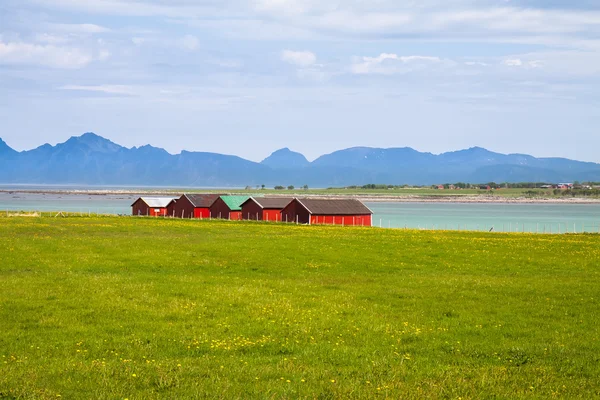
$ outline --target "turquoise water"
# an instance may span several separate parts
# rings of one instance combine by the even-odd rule
[[[44,212],[55,211],[107,214],[131,214],[131,204],[141,195],[94,195],[72,194],[46,194],[42,193],[4,192],[0,192],[0,211],[40,211]]]
[[[388,228],[402,228],[495,231],[506,232],[528,232],[551,233],[582,232],[600,232],[600,204],[569,204],[477,203],[365,203],[374,213],[374,225]]]
[[[374,212],[373,225],[388,228],[468,230],[507,232],[528,232],[551,233],[580,232],[600,232],[600,204],[531,204],[511,203],[507,204],[489,203],[426,203],[370,202],[365,204]],[[131,215],[131,205],[140,195],[113,194],[109,195],[55,194],[9,192],[0,192],[0,211],[56,211]]]

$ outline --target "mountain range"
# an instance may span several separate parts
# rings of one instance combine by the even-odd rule
[[[139,147],[126,148],[93,133],[86,133],[54,146],[46,144],[32,150],[17,152],[0,139],[0,184],[43,184],[133,185],[156,186],[235,187],[263,185],[308,185],[312,187],[335,187],[373,183],[421,185],[462,182],[476,183],[495,182],[543,182],[600,181],[600,164],[559,158],[538,158],[522,154],[500,154],[478,147],[436,155],[417,151],[411,148],[382,148],[354,147],[324,155],[310,162],[301,154],[285,148],[276,151],[260,163],[233,156],[214,153],[183,151],[175,156],[162,149],[148,145]]]

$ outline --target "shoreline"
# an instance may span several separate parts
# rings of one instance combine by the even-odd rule
[[[393,195],[361,194],[312,194],[290,193],[267,193],[268,196],[279,197],[300,197],[330,199],[336,198],[347,199],[357,199],[364,202],[417,203],[464,203],[517,204],[600,204],[600,198],[569,197],[565,198],[530,197],[518,197],[479,195],[441,195],[437,196],[425,195]],[[60,190],[20,189],[0,189],[0,194],[22,194],[45,195],[72,196],[151,196],[178,197],[179,192],[175,192],[171,190],[133,190],[129,189],[117,190],[98,190],[94,189],[86,190]],[[255,193],[244,193],[244,195],[251,196]],[[239,193],[234,190],[228,193]],[[224,194],[229,191],[223,190]]]

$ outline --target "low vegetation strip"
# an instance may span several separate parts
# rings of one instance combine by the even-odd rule
[[[239,222],[115,217],[33,218],[0,218],[0,398],[109,398],[113,399],[192,398],[453,398],[600,398],[600,319],[600,235],[544,235],[390,230]]]

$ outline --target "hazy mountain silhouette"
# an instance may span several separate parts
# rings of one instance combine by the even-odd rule
[[[310,164],[304,155],[300,153],[294,152],[288,148],[284,148],[274,152],[268,157],[263,160],[260,164],[276,169],[288,169],[308,167]]]
[[[542,181],[547,182],[572,181],[600,181],[600,164],[576,161],[562,158],[538,158],[522,154],[500,154],[478,147],[436,155],[417,151],[411,148],[378,148],[358,147],[341,150],[322,156],[309,163],[303,155],[285,148],[276,151],[259,164],[239,157],[215,153],[183,151],[174,156],[163,149],[149,146],[126,148],[93,133],[87,133],[53,146],[46,144],[32,150],[17,152],[0,139],[0,183],[65,184],[178,186],[216,187],[268,185],[308,185],[314,187],[360,185],[371,183],[427,185],[437,183],[469,182],[473,183]]]
[[[17,152],[11,148],[1,139],[0,140],[0,155],[16,154]]]

